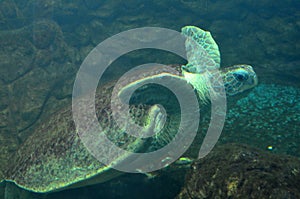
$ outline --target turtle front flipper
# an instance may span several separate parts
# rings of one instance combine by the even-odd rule
[[[211,80],[214,79],[219,79],[218,77],[219,75],[218,70],[220,66],[220,54],[218,46],[209,32],[194,26],[184,26],[181,31],[186,38],[185,44],[188,63],[182,67],[182,73],[187,82],[191,84],[197,92],[201,102],[206,103],[208,98],[213,96],[224,95],[219,92],[216,92],[214,88],[219,88],[222,84],[217,81],[213,83]]]
[[[211,35],[210,32],[206,31],[194,26],[184,26],[181,31],[183,35],[187,38],[185,44],[188,63],[187,65],[183,66],[184,70],[191,73],[203,73],[207,70],[212,70],[220,68],[220,54],[218,46]]]
[[[118,93],[118,97],[120,98],[122,102],[127,102],[129,101],[129,97],[131,97],[132,93],[136,90],[143,87],[146,89],[152,84],[158,84],[172,80],[172,84],[175,83],[178,88],[178,86],[186,84],[186,80],[182,77],[177,75],[175,75],[168,73],[160,73],[160,74],[149,76],[130,83],[129,83],[121,89],[120,90]]]

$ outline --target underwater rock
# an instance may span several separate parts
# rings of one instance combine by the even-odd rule
[[[49,19],[53,18],[53,15],[55,11],[59,7],[63,5],[61,0],[53,1],[49,0],[39,1],[33,0],[29,0],[25,2],[17,1],[16,4],[20,7],[21,7],[25,16],[30,18],[33,19]]]
[[[0,158],[0,170],[5,167],[10,157],[16,150],[20,143],[24,140],[31,134],[33,126],[38,122],[40,117],[45,117],[50,113],[54,112],[60,108],[60,104],[65,103],[64,99],[71,93],[72,89],[68,89],[68,94],[65,88],[71,88],[67,85],[72,85],[72,81],[68,81],[62,87],[63,77],[67,78],[76,72],[72,63],[70,48],[64,43],[60,29],[54,21],[42,20],[21,28],[12,30],[0,31],[0,44],[2,47],[0,50],[0,144],[1,151]],[[47,102],[52,93],[59,103],[54,106],[47,106]],[[54,89],[58,90],[63,88],[64,94],[60,94],[53,92]]]
[[[7,167],[7,165],[10,159],[11,154],[15,152],[19,145],[19,141],[16,133],[11,133],[12,129],[10,129],[7,127],[5,128],[1,128],[0,131],[0,151],[1,149],[0,158],[0,183],[3,179],[4,173],[2,173]],[[1,194],[0,197],[1,199]]]
[[[0,51],[1,55],[0,60],[0,77],[6,84],[11,82],[23,76],[34,67],[39,67],[39,64],[42,63],[41,65],[50,64],[50,62],[44,60],[58,61],[63,62],[66,58],[67,51],[65,46],[63,45],[62,34],[59,28],[55,23],[51,21],[47,21],[43,20],[21,28],[7,31],[0,31],[0,43],[2,47]],[[47,49],[48,53],[45,55],[39,52],[39,49]],[[42,59],[44,61],[38,61]]]
[[[177,0],[171,3],[167,1],[138,2],[134,1],[104,1],[98,2],[92,0],[79,1],[41,1],[30,0],[26,2],[16,2],[17,9],[24,8],[24,18],[43,18],[55,20],[60,25],[64,32],[66,41],[70,44],[79,48],[84,48],[90,45],[96,45],[110,35],[132,28],[147,26],[169,27],[175,30],[179,30],[183,26],[189,24],[199,25],[213,32],[223,54],[222,59],[223,65],[228,65],[241,62],[248,63],[257,66],[257,70],[260,77],[260,81],[268,81],[273,77],[281,73],[291,76],[299,81],[299,72],[292,69],[285,70],[291,63],[299,65],[297,59],[299,56],[299,23],[297,23],[297,9],[300,5],[299,1],[295,0],[289,0],[275,4],[270,0],[266,0],[258,2],[247,0],[241,2],[236,0],[224,1],[213,1],[203,0],[199,1],[189,0]],[[173,16],[180,16],[177,20],[173,20]],[[165,12],[157,12],[157,10],[165,10]]]
[[[287,156],[279,156],[262,151],[257,149],[242,145],[232,144],[226,144],[217,147],[204,158],[199,160],[192,164],[191,169],[187,175],[185,185],[180,194],[176,197],[177,199],[184,198],[184,199],[191,198],[262,198],[300,198],[300,161],[298,158]]]
[[[28,72],[32,68],[32,64],[34,60],[35,50],[33,45],[28,39],[28,35],[24,34],[24,32],[20,31],[0,31],[0,43],[1,47],[0,52],[0,79],[6,84],[11,82]]]
[[[7,126],[9,117],[8,110],[9,101],[8,88],[7,86],[0,84],[0,116],[0,128],[3,127]]]
[[[92,10],[96,9],[101,5],[107,2],[103,1],[93,0],[84,0],[84,2],[87,8],[91,9]]]
[[[68,77],[75,73],[74,65],[72,63],[72,51],[64,42],[60,28],[56,23],[50,20],[41,20],[19,29],[0,32],[1,51],[0,62],[0,79],[2,80],[0,83],[1,94],[0,99],[0,117],[3,118],[0,123],[0,126],[10,126],[12,132],[16,133],[22,131],[27,128],[35,122],[44,109],[43,108],[50,94],[57,83],[63,81],[61,77]],[[72,85],[72,81],[67,83]],[[66,97],[67,93],[62,96]],[[61,67],[63,65],[66,67]]]
[[[14,120],[16,124],[16,129],[19,131],[27,127],[35,121],[42,110],[42,107],[51,91],[53,86],[53,82],[52,84],[48,83],[51,82],[51,78],[48,73],[43,70],[39,68],[36,68],[28,73],[26,76],[20,79],[13,82],[11,86],[12,87],[11,92],[11,105],[10,110],[13,115]]]
[[[61,40],[62,38],[62,33],[59,26],[51,21],[42,20],[42,21],[35,22],[35,23],[31,25],[32,29],[31,33],[32,37],[32,42],[37,48],[42,49],[49,48],[49,46],[55,44],[55,39],[57,40]]]
[[[17,7],[13,0],[3,0],[2,2],[1,0],[0,6],[1,4],[0,9],[0,13],[1,13],[0,15],[2,20],[0,21],[10,18],[12,18],[10,19],[18,17],[19,14],[18,13],[20,12]]]
[[[228,98],[229,108],[226,116],[226,120],[220,141],[223,142],[236,142],[248,144],[262,149],[269,150],[267,146],[272,146],[272,152],[292,155],[300,157],[299,139],[300,125],[300,89],[289,86],[270,84],[260,84],[254,88],[246,95],[234,101]]]
[[[1,30],[7,30],[11,29],[20,28],[23,24],[24,26],[24,17],[22,11],[21,11],[13,0],[4,0],[0,2],[0,20]]]

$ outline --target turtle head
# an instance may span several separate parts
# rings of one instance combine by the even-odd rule
[[[224,84],[226,92],[229,95],[233,95],[237,94],[254,87],[257,85],[258,81],[257,76],[253,69],[250,65],[246,65],[244,64],[242,65],[236,65],[223,69],[222,73],[223,79]]]

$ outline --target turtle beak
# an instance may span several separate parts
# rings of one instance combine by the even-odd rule
[[[253,76],[254,82],[253,83],[255,87],[258,83],[258,79],[256,74],[253,70],[254,74]]]
[[[246,88],[243,90],[249,89],[255,87],[258,83],[258,79],[256,74],[253,69],[253,67],[249,65],[245,65],[244,68],[248,73],[248,77],[249,76],[244,86]]]
[[[258,79],[256,73],[254,71],[252,66],[248,65],[242,65],[242,67],[240,64],[240,68],[241,67],[246,71],[248,77],[246,81],[244,81],[243,85],[240,90],[240,92],[242,92],[246,90],[248,90],[254,87],[258,84]]]

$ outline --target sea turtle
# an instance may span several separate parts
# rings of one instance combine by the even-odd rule
[[[35,129],[32,134],[22,145],[17,152],[12,158],[11,164],[4,174],[6,181],[10,181],[23,188],[35,192],[50,192],[70,188],[88,185],[106,181],[115,177],[122,173],[115,170],[109,165],[104,165],[93,157],[81,142],[74,125],[71,107],[66,107],[50,117]],[[182,28],[182,34],[188,36],[186,43],[188,64],[181,67],[175,67],[179,74],[170,74],[165,71],[153,71],[153,75],[150,77],[137,76],[139,80],[129,83],[119,93],[120,97],[131,88],[136,86],[140,83],[146,81],[150,78],[158,78],[165,76],[177,79],[184,84],[190,83],[197,91],[201,100],[205,100],[208,96],[208,89],[206,80],[203,75],[207,69],[216,69],[220,67],[220,56],[218,47],[209,33],[193,26],[187,26]],[[102,86],[96,97],[95,105],[99,122],[105,126],[103,130],[109,138],[117,145],[128,150],[136,152],[142,151],[149,147],[144,140],[133,138],[124,134],[114,123],[110,106],[111,94],[115,82],[113,81]],[[247,65],[238,65],[223,70],[221,72],[225,85],[226,90],[229,95],[233,95],[253,87],[257,84],[257,77],[251,66]],[[143,125],[152,129],[157,127],[161,124],[158,119],[161,113],[159,106],[155,105],[151,106],[147,105],[131,105],[131,113],[134,119],[138,124]],[[124,160],[130,158],[125,156],[112,162],[112,164],[119,164]],[[197,52],[197,48],[201,48],[201,53]],[[83,100],[77,103],[85,103]]]

